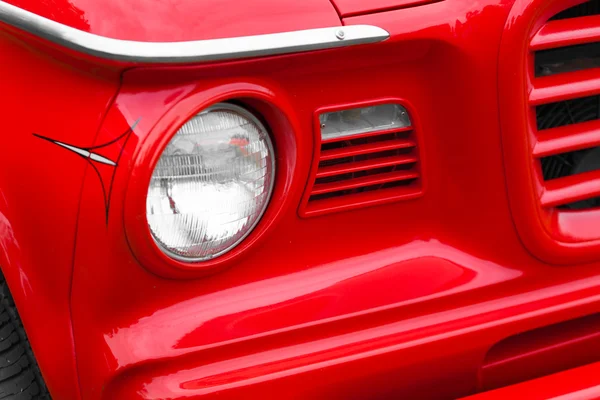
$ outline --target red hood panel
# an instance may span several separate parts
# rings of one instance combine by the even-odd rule
[[[391,10],[412,7],[436,2],[444,0],[372,0],[368,1],[360,0],[332,0],[333,3],[339,11],[342,17],[347,17]]]
[[[102,36],[126,40],[166,42],[208,39],[271,33],[342,25],[332,4],[327,0],[255,0],[246,2],[235,0],[126,0],[6,0],[11,4],[72,27]]]

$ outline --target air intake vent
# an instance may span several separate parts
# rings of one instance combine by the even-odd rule
[[[535,57],[535,76],[532,80],[533,89],[530,94],[530,103],[535,109],[537,129],[534,134],[533,156],[541,161],[544,190],[540,199],[542,207],[556,207],[579,210],[599,205],[600,185],[600,129],[600,103],[598,95],[600,90],[600,19],[598,1],[584,3],[564,11],[544,25],[532,39],[531,48]]]
[[[396,104],[384,104],[326,113],[319,115],[319,132],[316,165],[300,212],[302,216],[310,216],[393,201],[414,198],[422,194],[420,166],[415,132],[410,118],[405,108]]]
[[[526,2],[516,2],[511,10],[501,43],[499,63],[499,90],[503,151],[511,211],[521,239],[535,256],[549,263],[569,265],[599,261],[600,257],[600,0],[589,1],[575,0],[531,0]]]

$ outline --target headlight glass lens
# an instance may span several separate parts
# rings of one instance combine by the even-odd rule
[[[274,151],[268,132],[258,119],[242,107],[226,103],[219,103],[199,113],[182,126],[167,146],[155,168],[148,190],[146,209],[147,221],[155,241],[172,258],[191,262],[208,260],[228,252],[243,240],[257,224],[265,210],[271,194],[275,174]]]

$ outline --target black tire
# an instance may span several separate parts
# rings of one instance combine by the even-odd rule
[[[14,302],[2,273],[0,271],[0,400],[12,400],[51,399],[47,389],[29,343]]]

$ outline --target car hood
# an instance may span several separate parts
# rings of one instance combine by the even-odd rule
[[[42,16],[83,31],[111,38],[127,40],[163,42],[211,39],[281,32],[341,25],[340,19],[329,0],[256,0],[245,2],[237,0],[52,0],[8,0],[7,2]]]

